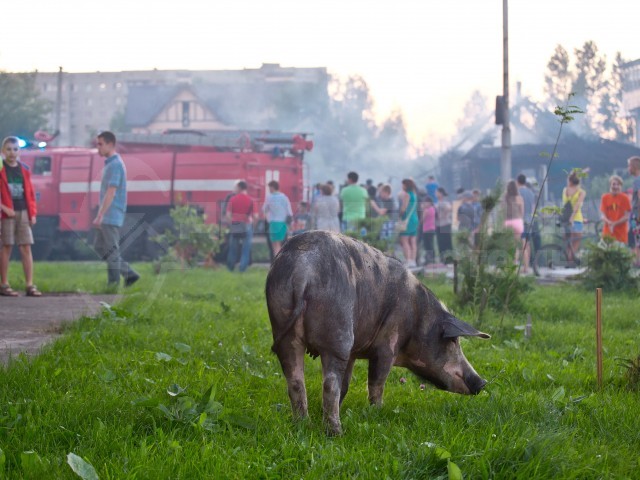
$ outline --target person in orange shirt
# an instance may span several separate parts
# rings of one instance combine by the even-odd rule
[[[609,178],[610,188],[610,192],[602,195],[600,208],[601,212],[601,218],[604,224],[603,232],[603,236],[609,236],[626,245],[628,241],[628,221],[631,210],[631,203],[629,198],[626,194],[622,193],[622,186],[623,182],[621,177],[614,175]]]

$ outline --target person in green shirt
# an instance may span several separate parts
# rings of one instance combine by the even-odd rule
[[[347,176],[347,186],[342,189],[340,196],[342,211],[342,231],[349,230],[355,230],[357,227],[357,221],[366,219],[367,206],[369,202],[369,196],[367,190],[357,184],[359,176],[356,172],[350,171]]]

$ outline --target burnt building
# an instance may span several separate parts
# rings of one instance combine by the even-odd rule
[[[523,173],[532,181],[541,184],[549,166],[549,173],[543,196],[544,200],[553,203],[558,202],[568,174],[573,168],[588,169],[590,178],[615,172],[622,173],[626,170],[626,160],[631,156],[640,154],[640,147],[631,144],[603,139],[595,136],[578,135],[565,123],[556,148],[556,140],[560,131],[560,120],[552,113],[542,109],[536,104],[525,98],[518,100],[511,110],[512,145],[511,149],[512,169],[513,176]],[[442,183],[449,189],[455,191],[458,187],[479,189],[486,191],[494,186],[500,177],[501,153],[500,127],[495,125],[492,120],[480,126],[440,158],[440,178],[449,180]]]

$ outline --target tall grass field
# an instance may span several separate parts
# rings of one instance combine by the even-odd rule
[[[64,334],[35,357],[15,356],[0,371],[0,478],[19,479],[295,479],[447,479],[579,479],[640,478],[640,392],[619,364],[640,354],[640,304],[636,295],[603,293],[604,387],[596,387],[595,294],[572,285],[535,286],[525,297],[526,312],[502,316],[502,312],[486,311],[480,329],[493,335],[490,340],[460,339],[465,355],[489,384],[478,396],[464,396],[437,390],[402,368],[394,368],[387,381],[382,408],[367,404],[367,362],[357,361],[350,390],[341,408],[344,436],[327,437],[322,421],[320,360],[305,360],[310,419],[297,423],[293,421],[285,383],[277,358],[270,351],[272,339],[264,295],[266,268],[252,268],[242,275],[221,269],[175,270],[155,275],[150,264],[140,264],[142,279],[96,318],[83,318],[65,327]],[[101,292],[106,281],[106,267],[99,263],[37,263],[36,282],[44,292],[61,291]],[[423,280],[461,318],[474,324],[472,312],[455,308],[451,284],[442,278]],[[525,338],[523,327],[528,313],[532,320],[532,335]],[[16,290],[21,276],[17,262],[11,266]]]

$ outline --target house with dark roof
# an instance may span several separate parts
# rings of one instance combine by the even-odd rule
[[[214,102],[207,103],[191,85],[153,85],[131,86],[129,90],[124,119],[126,127],[134,133],[156,133],[171,129],[220,130],[233,128],[235,127],[215,113],[216,107]]]
[[[194,81],[189,83],[129,85],[124,120],[126,128],[137,133],[155,133],[170,129],[218,130],[223,129],[246,130],[299,130],[301,126],[308,127],[310,122],[328,108],[329,100],[326,83],[283,79],[276,81],[248,78],[243,81]]]
[[[551,165],[543,199],[556,203],[565,185],[568,173],[574,168],[588,169],[590,178],[615,172],[622,173],[626,170],[626,161],[629,157],[640,154],[640,148],[632,144],[608,140],[593,136],[580,135],[571,130],[571,124],[565,124],[553,160],[549,163],[561,125],[555,115],[541,108],[526,98],[518,100],[510,112],[512,136],[511,157],[513,178],[522,173],[541,184],[549,165]],[[493,187],[501,175],[501,127],[487,120],[447,152],[440,157],[440,180],[448,190],[478,188],[485,191]]]

